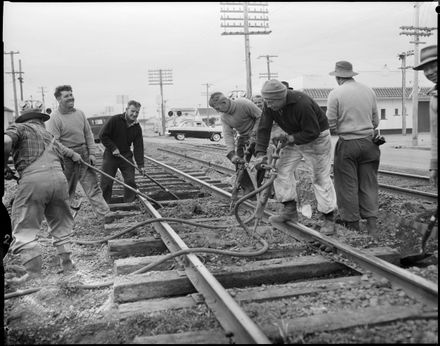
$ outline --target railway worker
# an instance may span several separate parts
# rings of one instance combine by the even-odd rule
[[[68,183],[62,168],[62,159],[67,157],[72,160],[78,165],[81,158],[79,154],[59,143],[45,128],[44,122],[51,117],[43,111],[43,104],[35,100],[22,102],[20,115],[13,124],[8,127],[4,134],[4,148],[5,168],[11,149],[15,168],[19,175],[19,182],[12,207],[11,217],[12,221],[13,239],[10,250],[15,254],[19,255],[19,259],[26,269],[26,273],[22,280],[39,277],[42,270],[42,261],[41,248],[36,238],[44,217],[46,218],[50,234],[54,239],[53,243],[59,256],[62,269],[67,272],[73,270],[74,266],[70,256],[71,250],[69,239],[73,228],[74,222],[69,205]]]
[[[438,103],[437,78],[437,45],[431,45],[421,49],[420,57],[421,55],[420,64],[413,68],[416,70],[423,70],[425,77],[435,84],[428,92],[430,96],[430,122],[431,144],[431,156],[429,169],[431,182],[437,187],[438,185],[438,153],[437,149],[438,139],[438,132],[437,107]]]
[[[121,172],[124,180],[124,183],[136,189],[135,176],[135,167],[118,156],[123,156],[133,163],[133,155],[139,169],[142,170],[144,166],[144,147],[142,129],[137,120],[141,106],[139,102],[130,99],[124,113],[112,116],[105,124],[100,132],[99,137],[105,147],[103,159],[102,170],[110,176],[115,177],[118,167]],[[105,200],[110,204],[112,192],[113,180],[103,175],[101,177],[101,186]],[[136,197],[136,193],[129,189],[125,188],[124,193],[124,202],[128,203],[134,201]],[[133,143],[133,152],[129,149]]]
[[[307,165],[311,166],[313,174],[312,180],[314,191],[318,204],[318,209],[323,215],[323,222],[321,226],[321,233],[332,234],[334,231],[334,214],[337,207],[334,187],[330,177],[331,163],[331,142],[327,119],[324,113],[312,98],[301,92],[287,89],[279,80],[269,80],[264,83],[261,92],[266,105],[259,125],[255,150],[257,158],[255,162],[256,167],[267,160],[265,155],[269,144],[272,125],[275,121],[285,133],[273,138],[275,146],[281,141],[283,145],[277,165],[278,175],[274,182],[275,198],[285,206],[280,215],[270,217],[271,222],[298,221],[297,206],[297,193],[294,172],[303,157]]]
[[[62,85],[56,87],[54,95],[57,100],[59,105],[57,109],[53,111],[51,118],[47,124],[47,128],[54,136],[58,140],[65,146],[73,150],[81,155],[82,160],[92,165],[96,165],[96,147],[92,131],[84,113],[80,110],[74,107],[74,98],[71,85]],[[109,212],[109,208],[103,197],[101,189],[98,182],[98,177],[95,171],[85,165],[78,165],[68,158],[64,160],[64,170],[69,186],[69,194],[71,207],[76,208],[75,203],[75,194],[78,182],[80,183],[92,207],[97,218],[95,222],[100,228],[104,228],[104,223],[105,215]]]
[[[378,185],[377,176],[380,158],[380,148],[373,141],[375,130],[379,124],[376,96],[371,88],[354,80],[353,76],[358,75],[353,70],[352,64],[347,61],[338,61],[335,65],[335,70],[328,74],[336,77],[336,81],[339,86],[331,91],[328,97],[326,115],[328,119],[330,130],[335,132],[339,137],[335,147],[334,162],[334,179],[339,213],[343,224],[348,228],[359,231],[359,222],[361,218],[367,220],[367,231],[374,237],[377,232],[378,200]]]
[[[238,164],[245,159],[245,145],[250,144],[250,156],[253,156],[253,149],[255,141],[256,132],[261,115],[261,109],[251,101],[245,98],[238,98],[234,100],[227,98],[222,92],[215,92],[210,96],[209,105],[217,111],[221,113],[221,119],[224,139],[227,149],[227,157],[236,167],[238,171]],[[240,183],[243,190],[243,194],[246,195],[253,191],[254,187],[246,170]],[[234,142],[234,129],[239,135],[236,146]],[[256,179],[261,180],[264,176],[262,175]],[[246,161],[250,160],[250,157],[246,157]]]

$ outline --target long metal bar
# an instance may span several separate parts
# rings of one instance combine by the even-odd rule
[[[438,289],[437,285],[423,278],[390,263],[351,247],[336,240],[326,236],[314,230],[296,222],[290,222],[281,224],[274,224],[279,230],[286,231],[289,235],[303,239],[315,239],[335,249],[342,254],[347,256],[354,262],[363,268],[387,279],[406,290],[408,294],[417,297],[423,301],[432,304],[438,304]],[[146,159],[175,173],[180,175],[185,179],[189,179],[194,183],[200,186],[204,186],[208,189],[215,195],[222,198],[230,200],[231,194],[228,192],[206,183],[203,181],[188,175],[172,167],[146,156]],[[255,211],[255,205],[245,200],[241,205],[251,211]],[[263,218],[267,219],[274,214],[265,209]]]
[[[225,336],[230,336],[234,338],[235,343],[246,344],[269,344],[271,343],[260,328],[256,325],[229,294],[225,289],[203,264],[195,254],[185,254],[186,260],[185,271],[189,279],[198,292],[204,296],[205,302],[214,313],[225,331]],[[184,242],[166,222],[156,222],[152,225],[161,236],[166,246],[169,248],[170,252],[174,252],[188,248]],[[162,217],[151,204],[146,199],[139,197],[145,206],[155,219]]]
[[[148,178],[154,183],[177,199],[179,199],[179,197],[172,192],[167,188],[161,184],[156,180],[143,171],[122,155],[117,156],[120,158],[121,158],[129,164],[136,169],[144,176]]]

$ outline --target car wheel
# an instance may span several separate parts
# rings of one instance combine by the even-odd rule
[[[220,134],[216,133],[212,134],[212,135],[210,139],[211,141],[215,141],[216,142],[220,140],[221,138]]]
[[[185,134],[179,133],[180,134],[176,134],[175,137],[177,140],[181,141],[185,139]]]

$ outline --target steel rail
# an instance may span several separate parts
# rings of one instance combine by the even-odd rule
[[[402,192],[406,194],[419,196],[431,199],[438,199],[438,194],[423,191],[404,188],[396,186],[379,183],[378,186],[381,188],[386,190]],[[209,166],[222,173],[227,174],[235,174],[234,170],[214,164],[210,162],[190,156],[186,154],[170,151],[166,149],[159,149],[158,150],[166,152],[175,155],[187,158],[201,163]],[[418,176],[412,176],[410,177],[418,178],[429,179],[428,177]],[[387,174],[394,174],[394,172],[387,172]],[[406,175],[407,178],[409,175]]]
[[[392,171],[380,169],[379,168],[378,173],[382,174],[399,176],[414,179],[428,180],[429,182],[429,176],[425,176],[421,175],[407,173],[401,172]],[[211,148],[218,151],[226,151],[226,147],[223,148],[219,147],[212,147],[208,145],[204,145],[202,146],[208,149],[212,149]],[[187,146],[193,146],[198,150],[202,151],[201,149],[197,149],[197,148],[198,147],[193,144],[187,143],[184,144]],[[331,165],[332,165],[333,168],[333,162]],[[200,147],[200,145],[197,146]]]
[[[405,290],[410,295],[412,295],[430,304],[438,304],[438,285],[397,266],[338,241],[322,234],[297,222],[289,222],[281,224],[275,224],[277,228],[285,232],[289,235],[297,239],[304,240],[317,240],[324,244],[333,248],[338,252],[346,256],[361,267],[387,279]],[[189,175],[161,162],[149,157],[145,156],[146,159],[175,173],[180,175],[198,185],[205,188],[215,195],[223,199],[231,199],[230,193]],[[253,212],[255,209],[255,204],[245,200],[241,205]],[[266,221],[270,216],[276,215],[264,209],[263,217]]]
[[[249,317],[229,294],[225,289],[203,264],[195,254],[185,254],[185,272],[191,282],[198,292],[204,296],[205,302],[214,313],[217,319],[224,329],[226,337],[233,337],[235,343],[246,344],[250,343],[257,344],[269,344],[271,343],[263,332]],[[184,242],[166,222],[155,222],[151,224],[161,236],[165,244],[171,252],[188,249]],[[151,204],[141,196],[138,197],[154,218],[160,218],[161,216]]]
[[[177,155],[181,157],[187,158],[191,160],[196,161],[213,168],[218,171],[225,174],[234,174],[235,172],[233,169],[227,168],[211,162],[200,159],[181,153],[174,152],[166,149],[158,148],[157,150],[172,154]]]

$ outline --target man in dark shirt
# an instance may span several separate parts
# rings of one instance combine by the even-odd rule
[[[103,158],[102,171],[115,178],[118,167],[120,170],[124,179],[124,183],[136,189],[135,176],[135,167],[124,160],[121,156],[133,162],[133,152],[129,149],[133,143],[134,159],[137,163],[137,167],[142,170],[144,166],[144,150],[142,130],[137,120],[141,105],[139,102],[132,100],[128,102],[125,113],[115,115],[110,118],[103,127],[100,132],[99,137],[102,143],[105,147]],[[103,196],[107,203],[110,203],[112,192],[113,180],[103,175],[101,177],[101,188],[103,192]],[[131,190],[125,187],[124,196],[124,202],[128,203],[134,201],[136,194]]]
[[[273,216],[268,220],[275,222],[297,221],[298,217],[297,210],[297,202],[296,181],[294,172],[304,157],[305,163],[312,168],[312,181],[318,209],[324,216],[324,222],[321,228],[321,232],[329,234],[334,233],[334,212],[337,208],[335,190],[330,176],[331,164],[331,142],[328,122],[324,113],[315,101],[307,95],[299,91],[289,90],[279,80],[267,80],[263,86],[261,93],[265,102],[263,112],[257,132],[256,146],[255,150],[257,159],[254,164],[258,167],[265,159],[273,122],[275,121],[285,133],[273,138],[275,146],[281,141],[283,146],[277,165],[278,175],[274,182],[274,187],[276,199],[284,204],[284,208],[280,215]]]

